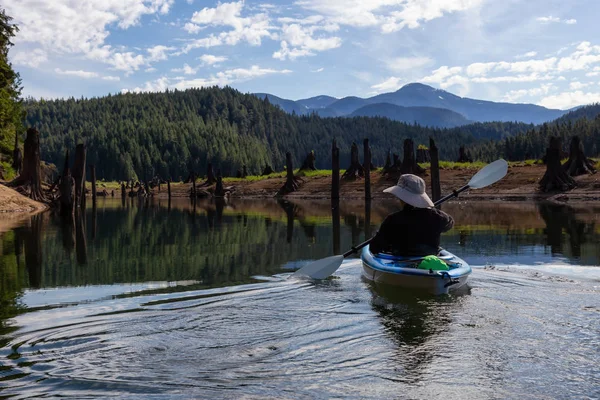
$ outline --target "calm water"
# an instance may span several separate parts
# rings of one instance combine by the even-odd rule
[[[330,281],[320,282],[285,279],[304,262],[344,251],[373,233],[386,214],[394,210],[395,203],[374,203],[367,214],[364,204],[343,203],[333,215],[327,202],[278,203],[270,200],[233,202],[226,204],[154,201],[145,203],[106,201],[69,222],[47,212],[0,236],[0,397],[149,398],[459,398],[599,398],[600,390],[600,209],[587,204],[583,209],[530,203],[486,204],[448,204],[443,208],[455,217],[457,227],[443,237],[443,246],[470,262],[474,269],[468,288],[460,293],[435,298],[371,287],[360,279],[360,263],[356,258],[345,263]]]

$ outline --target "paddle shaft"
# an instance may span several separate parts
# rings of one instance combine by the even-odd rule
[[[434,206],[437,206],[454,197],[458,197],[459,194],[469,189],[469,185],[465,185],[442,198],[438,200],[434,203]],[[342,255],[345,258],[357,252],[363,248],[371,242],[373,238],[371,238],[353,247]]]

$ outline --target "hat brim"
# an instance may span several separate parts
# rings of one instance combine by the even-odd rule
[[[393,194],[401,200],[410,205],[417,208],[425,208],[434,207],[434,204],[426,193],[418,194],[412,193],[401,187],[396,185],[383,190],[383,192]]]

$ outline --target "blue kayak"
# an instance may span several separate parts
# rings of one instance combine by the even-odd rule
[[[372,282],[412,289],[423,290],[435,294],[443,294],[463,286],[467,281],[469,275],[472,271],[470,266],[462,259],[447,251],[442,249],[437,256],[448,266],[448,270],[434,270],[420,269],[419,265],[423,257],[398,256],[387,254],[372,254],[368,245],[363,248],[361,256],[363,267],[363,277],[367,280]]]

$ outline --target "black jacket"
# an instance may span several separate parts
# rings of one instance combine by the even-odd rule
[[[452,217],[440,210],[433,208],[416,208],[406,204],[402,210],[388,215],[370,244],[370,250],[374,254],[383,252],[400,255],[417,256],[437,254],[440,243],[440,234],[453,228],[454,222]]]

